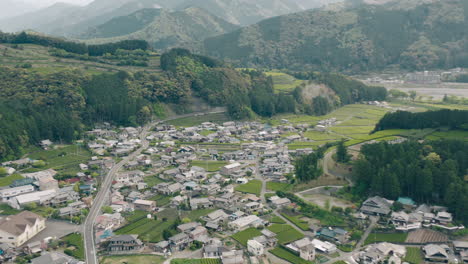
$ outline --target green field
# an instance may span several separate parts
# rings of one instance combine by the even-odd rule
[[[384,242],[397,243],[401,243],[405,242],[408,235],[407,233],[371,233],[365,241],[366,245],[375,243]]]
[[[51,168],[59,172],[57,173],[64,174],[74,175],[81,170],[78,165],[81,163],[85,163],[91,159],[91,153],[82,147],[77,145],[67,145],[65,146],[59,147],[56,149],[48,150],[44,150],[37,148],[28,155],[29,158],[37,160],[42,160],[46,162],[46,166],[39,169],[34,169],[37,171]]]
[[[218,209],[210,208],[208,209],[203,209],[193,210],[188,213],[185,213],[185,212],[181,214],[181,217],[185,218],[186,217],[194,221],[198,220],[199,218],[217,210]]]
[[[0,186],[8,186],[12,184],[15,180],[24,179],[22,178],[25,178],[18,174],[12,174],[12,175],[0,178]]]
[[[154,196],[150,198],[149,199],[149,200],[156,201],[156,205],[159,206],[157,207],[164,206],[170,203],[172,197],[170,196],[168,196],[159,194]]]
[[[228,164],[227,162],[223,161],[206,161],[196,160],[191,162],[191,166],[197,166],[203,168],[208,172],[215,172],[220,170],[220,168]]]
[[[258,196],[261,194],[262,182],[259,180],[252,180],[245,184],[239,185],[236,187],[235,188],[236,191],[245,193],[249,193],[254,194]]]
[[[67,253],[71,253],[70,255],[80,260],[84,260],[85,256],[84,249],[84,244],[82,235],[77,233],[73,233],[66,236],[61,239],[67,244],[67,247],[73,246],[76,249],[69,252],[64,252]]]
[[[291,184],[285,183],[273,182],[269,181],[268,183],[267,181],[267,189],[271,191],[288,191],[294,186]]]
[[[274,224],[270,226],[267,229],[277,234],[278,243],[283,244],[287,244],[300,239],[304,237],[304,235],[295,229],[291,226],[287,224]]]
[[[312,264],[315,262],[307,261],[305,260],[287,250],[279,247],[278,247],[268,251],[277,257],[279,258],[287,261],[294,264]]]
[[[205,258],[207,259],[175,259],[171,260],[170,264],[222,264],[221,259]]]
[[[270,222],[276,224],[286,224],[286,221],[285,221],[281,218],[280,217],[275,215],[275,216],[270,219]]]
[[[164,182],[164,180],[163,180],[156,175],[152,175],[154,176],[148,176],[143,179],[144,181],[150,188],[160,183]]]
[[[420,248],[408,247],[406,248],[407,252],[404,260],[405,261],[411,264],[416,264],[423,263],[423,257],[422,252]]]
[[[276,93],[283,92],[289,92],[293,90],[298,86],[299,86],[305,82],[301,80],[298,80],[292,76],[285,73],[273,71],[270,72],[265,72],[266,76],[271,76],[273,81],[274,87]]]
[[[155,243],[159,242],[163,240],[162,234],[165,229],[169,229],[173,225],[174,221],[170,220],[165,221],[161,220],[147,219],[146,217],[139,220],[132,222],[125,226],[121,228],[116,230],[115,233],[119,235],[122,234],[134,234],[138,235],[140,240],[147,242]]]
[[[218,113],[216,114],[208,114],[204,115],[194,116],[183,118],[172,120],[167,122],[168,124],[181,127],[188,127],[200,125],[202,123],[206,122],[221,123],[231,121],[231,119],[223,113]]]
[[[254,228],[249,228],[235,234],[231,236],[233,239],[237,241],[244,246],[247,246],[247,241],[253,238],[261,235],[261,233],[258,229]]]
[[[18,213],[22,211],[15,209],[11,207],[7,204],[0,204],[0,215],[13,215]]]
[[[161,256],[153,255],[143,255],[139,254],[141,255],[134,255],[112,256],[107,256],[103,258],[100,262],[100,263],[105,264],[162,264],[165,260],[166,259]]]
[[[281,213],[281,215],[287,219],[302,230],[307,231],[309,230],[309,223],[306,221],[300,219],[301,217],[305,217],[302,215],[294,216],[286,214],[287,213]]]

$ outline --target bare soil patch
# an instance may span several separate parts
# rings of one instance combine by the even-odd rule
[[[419,229],[414,231],[410,232],[405,242],[408,243],[428,244],[429,243],[440,243],[447,242],[449,241],[448,236],[442,233],[433,230],[427,229]]]

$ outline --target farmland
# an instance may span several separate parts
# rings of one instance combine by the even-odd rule
[[[197,166],[203,168],[208,172],[215,172],[219,170],[220,170],[220,168],[228,164],[224,161],[210,161],[194,160],[196,161],[192,161],[191,164],[193,166]]]
[[[145,264],[160,264],[164,262],[165,260],[163,257],[155,255],[125,255],[121,256],[107,256],[103,258],[100,262],[100,263],[107,264],[124,264],[128,263],[128,264],[132,263]]]
[[[404,260],[405,261],[411,264],[416,264],[423,263],[422,253],[420,248],[408,247],[406,248],[407,252]]]
[[[298,80],[292,76],[285,73],[272,71],[264,73],[268,76],[271,76],[273,81],[274,87],[276,93],[283,92],[290,92],[296,88],[298,86],[299,86],[305,82],[301,80]]]
[[[287,244],[302,238],[305,236],[291,226],[286,224],[274,224],[270,226],[267,229],[277,234],[278,243],[283,244]]]
[[[305,216],[301,215],[294,215],[294,216],[284,212],[280,214],[302,230],[307,231],[309,230],[309,223],[306,221],[300,219]]]
[[[260,195],[262,186],[262,182],[258,180],[252,180],[248,182],[248,183],[240,185],[235,188],[235,190],[240,192],[254,194],[258,196]]]
[[[292,253],[285,249],[278,247],[272,250],[268,251],[277,257],[281,259],[285,260],[291,263],[298,264],[313,264],[313,262],[307,261]]]
[[[365,241],[365,245],[370,244],[382,242],[398,243],[402,243],[406,241],[408,234],[404,233],[371,233]]]
[[[267,181],[267,189],[273,191],[286,191],[290,190],[293,186],[293,185],[286,183],[282,183],[269,181],[268,183]]]
[[[261,233],[258,229],[254,228],[248,228],[248,229],[241,231],[233,235],[232,234],[232,238],[244,246],[247,246],[247,242],[248,240],[261,235]]]
[[[11,184],[16,180],[22,179],[24,178],[20,175],[18,174],[14,174],[12,175],[0,178],[0,186],[7,186]]]
[[[169,121],[167,123],[175,126],[184,127],[196,126],[204,122],[208,122],[221,123],[229,121],[231,121],[230,118],[223,113],[218,113],[214,114],[209,114],[196,116],[181,118]]]
[[[420,244],[437,243],[444,243],[449,241],[449,238],[444,234],[433,230],[425,229],[421,229],[410,232],[406,240],[407,243],[416,243]]]
[[[207,258],[205,259],[175,259],[171,260],[171,264],[221,264],[221,260],[219,259]]]

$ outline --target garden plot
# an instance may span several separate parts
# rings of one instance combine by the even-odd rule
[[[444,234],[439,232],[427,229],[419,229],[409,233],[407,238],[405,242],[408,243],[426,244],[431,243],[444,243],[449,241],[448,237]]]

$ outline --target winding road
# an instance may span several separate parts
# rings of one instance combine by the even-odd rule
[[[201,112],[176,116],[163,120],[153,122],[145,126],[140,133],[141,146],[135,151],[121,160],[120,162],[113,166],[106,176],[94,200],[93,204],[85,221],[82,232],[84,237],[84,243],[86,262],[88,264],[98,264],[97,252],[95,243],[94,224],[108,196],[113,181],[118,171],[126,164],[137,156],[150,145],[146,138],[152,127],[156,124],[182,118],[211,114],[222,113],[226,111],[214,111],[212,112]]]

